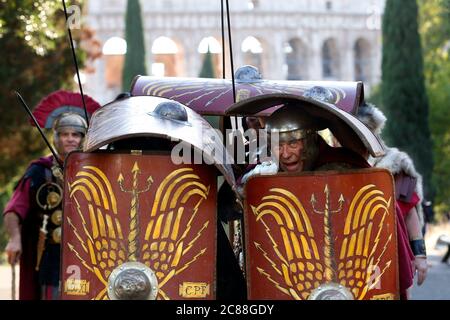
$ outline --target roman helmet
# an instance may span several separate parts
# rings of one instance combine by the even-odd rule
[[[83,140],[86,134],[87,128],[87,124],[85,119],[80,115],[76,113],[63,113],[56,119],[53,126],[54,136],[54,143],[57,150],[59,153],[61,148],[60,145],[59,135],[66,130],[70,129],[81,134],[83,139],[82,138],[81,145],[83,142]]]
[[[304,170],[309,170],[317,157],[318,151],[317,141],[318,137],[317,131],[323,129],[317,119],[305,111],[305,108],[301,108],[294,104],[287,104],[274,112],[266,119],[265,128],[269,135],[276,133],[278,133],[279,143],[285,143],[296,140],[303,139],[304,148],[302,152],[301,158],[304,163]]]
[[[33,115],[37,121],[40,128],[53,129],[54,135],[54,144],[58,152],[60,152],[60,148],[59,133],[63,131],[66,128],[71,128],[77,132],[81,133],[84,138],[87,131],[87,123],[85,119],[86,113],[89,118],[96,110],[100,109],[101,105],[88,95],[84,95],[84,100],[81,94],[64,90],[57,90],[42,99],[36,106],[33,111]],[[34,121],[30,123],[34,125]]]

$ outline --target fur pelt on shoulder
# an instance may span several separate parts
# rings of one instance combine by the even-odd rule
[[[416,207],[422,227],[424,224],[423,210],[421,204],[423,200],[423,192],[422,177],[417,171],[412,160],[409,155],[403,152],[396,148],[384,147],[386,152],[384,156],[376,158],[370,157],[368,161],[373,167],[382,168],[388,169],[393,175],[403,172],[408,175],[417,179],[415,191],[419,197],[420,200]]]
[[[385,125],[387,119],[383,112],[376,107],[372,104],[366,102],[358,108],[357,118],[362,122],[376,135],[380,135]]]

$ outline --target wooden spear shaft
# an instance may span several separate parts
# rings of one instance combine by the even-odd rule
[[[16,286],[15,284],[16,280],[15,263],[12,263],[11,266],[12,277],[11,284],[11,292],[12,300],[16,300]]]

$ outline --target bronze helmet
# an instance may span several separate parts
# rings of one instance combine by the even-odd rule
[[[321,130],[316,119],[304,110],[304,108],[300,108],[295,105],[290,104],[282,107],[271,114],[271,116],[266,119],[265,127],[269,134],[275,132],[279,133],[279,138],[281,142],[286,142],[304,138],[307,134]]]
[[[265,128],[268,134],[278,133],[279,137],[279,143],[286,143],[295,140],[303,139],[304,145],[301,158],[304,162],[303,170],[309,170],[314,162],[318,154],[317,137],[318,136],[317,131],[325,128],[320,124],[317,118],[308,113],[303,107],[295,104],[287,104],[274,112],[268,117],[265,124]]]
[[[80,133],[84,136],[86,134],[87,128],[87,124],[85,119],[80,115],[76,113],[63,113],[56,119],[54,123],[53,128],[55,132],[60,132],[67,128],[73,129],[74,130],[79,133]]]
[[[53,137],[54,139],[54,144],[59,154],[61,152],[60,147],[60,143],[59,134],[68,129],[70,129],[81,134],[83,138],[81,142],[82,143],[87,131],[87,123],[85,119],[80,115],[76,113],[63,113],[56,119],[53,125],[53,129],[54,133]]]

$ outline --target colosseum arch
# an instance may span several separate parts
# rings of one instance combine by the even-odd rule
[[[119,90],[122,86],[122,72],[124,64],[124,60],[127,49],[127,43],[123,38],[114,36],[108,38],[105,42],[102,48],[103,58],[105,62],[104,75],[104,81],[107,87]]]
[[[307,49],[304,43],[298,38],[292,38],[285,42],[283,49],[285,56],[286,80],[303,80],[308,79],[308,72]]]
[[[251,65],[257,67],[261,74],[264,74],[264,63],[263,54],[265,54],[265,47],[262,42],[257,38],[253,36],[248,36],[242,41],[241,45],[242,59],[244,65]]]
[[[340,61],[339,52],[337,47],[336,40],[332,38],[329,38],[323,42],[321,53],[322,63],[322,77],[326,80],[336,80],[340,78]]]
[[[182,76],[185,74],[184,65],[185,67],[184,56],[184,50],[183,46],[178,44],[178,42],[168,37],[164,36],[160,36],[153,41],[151,50],[153,58],[151,70],[151,74],[157,76],[170,76],[168,77]]]
[[[222,74],[222,62],[221,58],[222,48],[221,44],[214,36],[203,37],[198,46],[197,50],[200,55],[200,60],[203,64],[205,53],[209,50],[211,52],[213,59],[214,70],[216,77],[220,77]]]
[[[370,82],[372,77],[371,73],[372,65],[372,60],[370,44],[367,40],[363,38],[358,38],[355,42],[353,49],[354,57],[354,80],[359,81]]]

